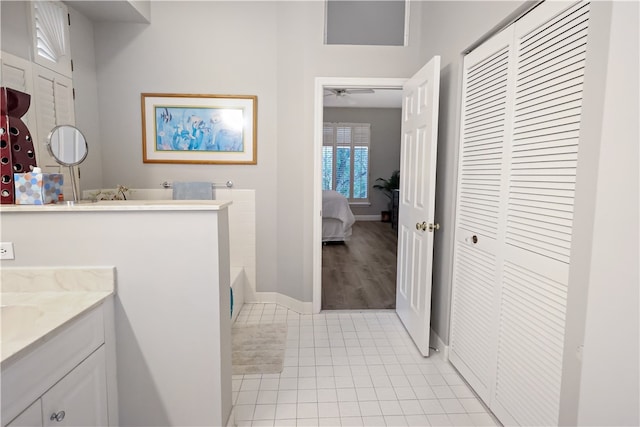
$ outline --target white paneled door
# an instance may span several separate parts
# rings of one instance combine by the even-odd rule
[[[399,229],[396,304],[396,312],[420,351],[425,356],[429,356],[429,344],[433,245],[434,233],[438,226],[434,223],[435,203],[435,184],[440,63],[440,56],[435,56],[409,80],[403,85],[403,98],[399,218],[398,225]]]

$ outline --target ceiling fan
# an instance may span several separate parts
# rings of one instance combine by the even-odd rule
[[[369,88],[358,89],[342,88],[325,88],[325,92],[324,96],[329,96],[334,95],[337,97],[343,97],[347,95],[354,94],[371,94],[376,92],[373,89]]]

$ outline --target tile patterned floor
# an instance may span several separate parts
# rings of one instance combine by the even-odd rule
[[[245,304],[238,316],[237,323],[284,323],[288,324],[287,347],[283,371],[279,374],[263,375],[233,375],[233,399],[236,424],[241,426],[494,426],[499,424],[449,363],[444,361],[437,353],[428,358],[421,357],[394,311],[325,311],[316,315],[302,315],[275,304]]]

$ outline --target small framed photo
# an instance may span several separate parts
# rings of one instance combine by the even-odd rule
[[[257,164],[257,96],[247,95],[215,95],[142,93],[141,98],[143,146],[143,163],[225,164]]]

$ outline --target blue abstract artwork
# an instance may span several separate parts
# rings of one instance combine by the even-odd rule
[[[196,151],[219,152],[243,152],[245,147],[243,131],[244,125],[243,108],[182,107],[176,106],[154,105],[156,145],[156,151]]]

